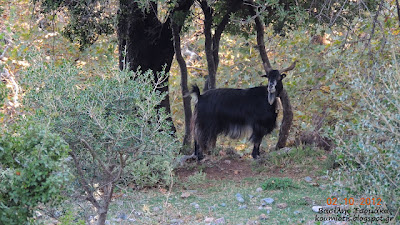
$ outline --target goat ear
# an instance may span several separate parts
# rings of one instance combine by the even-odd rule
[[[261,77],[265,77],[268,78],[269,77],[268,74],[264,74],[266,75],[261,75]]]
[[[281,74],[281,80],[283,80],[286,76],[286,74]]]

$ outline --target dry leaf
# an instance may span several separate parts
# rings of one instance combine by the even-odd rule
[[[159,190],[162,194],[166,194],[167,192],[168,191],[164,188],[159,188]]]
[[[142,211],[146,213],[149,213],[150,211],[150,209],[148,205],[144,204],[142,208]]]

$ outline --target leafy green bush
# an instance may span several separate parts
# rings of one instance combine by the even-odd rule
[[[130,177],[130,170],[124,175],[141,184],[148,183],[143,181],[150,172],[143,172],[147,170],[154,174],[164,174],[167,166],[172,166],[172,160],[177,151],[177,144],[170,131],[170,125],[167,120],[167,115],[163,109],[155,110],[165,95],[156,90],[160,87],[161,79],[165,78],[165,74],[160,74],[160,78],[156,80],[152,72],[134,73],[126,71],[119,71],[115,66],[111,69],[105,68],[100,72],[101,76],[83,78],[81,74],[85,74],[85,72],[68,63],[57,66],[40,62],[37,67],[33,67],[27,74],[26,79],[31,91],[26,96],[27,103],[38,109],[35,114],[39,121],[49,122],[54,131],[59,132],[72,147],[72,149],[84,159],[91,155],[87,148],[81,140],[85,140],[97,154],[101,161],[106,162],[111,159],[119,159],[119,152],[128,157],[127,167],[138,172]],[[97,170],[89,159],[83,166],[89,174],[94,174]],[[158,181],[167,180],[162,176],[157,179]],[[159,167],[151,166],[158,163]]]
[[[33,210],[41,203],[53,203],[60,199],[60,193],[66,182],[68,177],[68,171],[65,161],[68,151],[68,146],[59,136],[49,131],[43,127],[30,123],[22,125],[14,125],[9,130],[3,129],[0,132],[0,224],[25,224],[33,215]]]
[[[395,214],[400,206],[400,140],[400,98],[399,94],[400,86],[400,75],[399,64],[395,57],[393,60],[380,64],[380,70],[366,69],[367,73],[360,74],[360,67],[349,67],[356,76],[351,83],[354,92],[360,95],[360,101],[352,107],[354,117],[351,119],[344,118],[336,125],[335,130],[331,134],[337,138],[337,151],[338,157],[342,166],[338,172],[333,174],[338,180],[342,179],[346,183],[339,183],[338,188],[342,193],[346,193],[375,196],[379,197],[384,200],[386,206]],[[380,57],[376,60],[382,60]]]
[[[261,185],[262,189],[265,190],[275,190],[279,189],[281,190],[289,188],[297,188],[298,186],[294,183],[292,179],[284,177],[285,178],[277,178],[273,177],[271,178],[270,178],[263,183]]]
[[[82,77],[83,71],[68,63],[58,66],[47,64],[40,64],[36,67],[31,68],[27,73],[26,79],[31,91],[27,95],[25,99],[28,104],[37,109],[36,116],[38,120],[49,124],[55,132],[61,133],[64,138],[70,145],[73,151],[81,155],[82,159],[86,159],[92,154],[81,140],[85,140],[97,154],[101,161],[106,162],[111,159],[119,160],[119,153],[125,154],[130,157],[125,166],[138,172],[130,177],[130,169],[125,175],[142,184],[153,184],[154,182],[143,182],[149,173],[143,171],[148,170],[155,174],[165,174],[166,168],[172,166],[172,160],[177,152],[177,144],[171,133],[170,125],[167,119],[167,115],[163,109],[156,110],[157,106],[165,96],[156,89],[160,86],[160,80],[155,80],[151,72],[142,73],[138,72],[120,71],[116,68],[111,70],[106,68],[100,73],[109,75],[97,76],[86,79]],[[89,174],[94,174],[98,171],[92,163],[99,163],[88,160],[83,162],[83,166]],[[157,182],[166,181],[165,176],[160,176]],[[149,166],[155,163],[160,166]],[[162,73],[160,79],[165,78]]]
[[[178,151],[177,143],[171,132],[170,124],[167,120],[168,116],[163,108],[157,109],[165,95],[158,90],[166,74],[161,73],[156,76],[150,71],[140,72],[120,71],[116,66],[117,62],[111,62],[114,66],[107,65],[97,71],[98,75],[89,74],[85,71],[72,64],[65,62],[59,65],[39,61],[25,73],[24,84],[28,90],[24,100],[31,108],[36,109],[34,113],[37,121],[48,124],[54,132],[60,133],[70,146],[74,171],[79,183],[78,190],[85,194],[91,203],[97,208],[100,218],[105,219],[115,183],[119,182],[132,183],[141,187],[149,185],[168,185],[173,167],[173,161]],[[101,192],[101,201],[96,200],[93,196],[96,192]]]
[[[128,182],[132,182],[139,188],[148,187],[152,187],[156,185],[169,185],[172,181],[172,175],[173,165],[172,163],[175,155],[174,151],[166,152],[161,155],[144,155],[139,158],[127,163],[127,173],[125,179]]]

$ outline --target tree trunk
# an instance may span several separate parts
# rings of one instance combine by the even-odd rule
[[[181,44],[178,25],[172,20],[171,24],[173,35],[175,54],[180,68],[181,76],[181,91],[183,99],[183,103],[185,120],[185,132],[183,142],[182,154],[187,154],[190,152],[191,144],[191,131],[190,127],[192,115],[191,106],[190,102],[191,100],[187,83],[188,72],[186,64],[181,52]]]
[[[216,75],[219,64],[219,49],[220,41],[222,34],[226,27],[229,21],[231,14],[239,10],[244,1],[240,0],[235,0],[230,2],[229,7],[223,16],[219,24],[217,24],[215,30],[214,35],[212,35],[213,15],[213,10],[208,4],[207,0],[202,0],[200,3],[205,18],[204,23],[205,49],[206,56],[208,67],[208,71],[209,73],[204,86],[204,91],[211,89],[215,89],[216,85]]]
[[[99,214],[98,225],[105,225],[105,224],[107,217],[109,206],[110,203],[112,198],[113,190],[114,186],[113,179],[110,179],[108,184],[106,184],[103,190],[104,190],[104,195],[102,196],[103,200],[104,201],[102,206],[99,210]]]
[[[213,52],[213,46],[212,33],[211,31],[213,19],[212,12],[213,14],[212,9],[208,4],[207,0],[202,0],[200,3],[205,18],[204,21],[204,30],[203,28],[205,39],[205,51],[208,68],[208,75],[203,91],[206,91],[211,89],[215,89],[216,85],[216,81],[215,77],[216,73],[216,69]]]
[[[291,126],[292,125],[293,115],[292,107],[287,93],[285,89],[283,89],[280,94],[280,98],[282,103],[283,109],[283,117],[282,122],[280,127],[279,138],[276,147],[277,150],[286,146],[286,142],[288,138]]]
[[[107,218],[108,210],[108,206],[107,208],[107,209],[106,209],[102,207],[100,210],[99,214],[98,212],[99,217],[97,223],[99,225],[105,225],[105,223]]]
[[[150,1],[149,9],[140,8],[137,1],[127,0],[120,0],[120,9],[118,17],[118,26],[119,56],[119,63],[120,69],[127,68],[136,72],[139,68],[142,71],[152,70],[156,77],[163,69],[167,74],[170,70],[174,54],[172,36],[172,32],[170,26],[170,16],[164,23],[160,22],[157,16],[157,3]],[[176,5],[172,12],[179,11],[188,12],[194,0],[180,0]],[[169,115],[171,113],[170,106],[169,95],[166,96],[159,106],[164,108]],[[159,91],[164,93],[168,91],[168,83],[169,79],[167,77]],[[171,116],[168,120],[172,121]],[[179,30],[182,29],[180,25]]]

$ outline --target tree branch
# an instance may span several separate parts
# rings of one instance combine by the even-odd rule
[[[371,52],[371,44],[370,44],[375,32],[376,24],[377,22],[378,24],[378,16],[381,10],[383,2],[385,1],[383,0],[381,0],[380,4],[379,5],[373,20],[373,24],[370,37],[368,41],[367,45],[369,49],[369,52]]]
[[[109,170],[99,158],[95,151],[93,149],[87,141],[82,138],[80,138],[80,141],[84,144],[91,154],[93,158],[94,159],[95,159],[104,171],[110,176],[112,176],[112,174]]]
[[[118,172],[113,181],[114,182],[115,182],[122,176],[123,170],[124,170],[126,161],[129,157],[129,155],[128,155],[124,158],[122,153],[120,151],[119,153],[120,167]]]
[[[97,200],[94,198],[92,189],[91,191],[90,188],[90,186],[87,181],[84,177],[84,174],[80,164],[74,152],[72,151],[68,153],[72,158],[73,160],[78,173],[78,179],[79,181],[83,187],[87,194],[87,195],[86,199],[92,203],[97,209],[101,209],[102,208]]]
[[[400,7],[399,2],[400,1],[396,0],[397,11],[399,23],[399,28],[400,26]]]
[[[6,45],[3,51],[0,56],[0,60],[4,60],[2,59],[4,58],[7,51],[11,46],[12,42],[10,39],[5,38],[4,41]]]
[[[259,50],[261,58],[262,58],[263,64],[264,69],[266,73],[272,69],[267,53],[265,49],[264,38],[264,26],[260,18],[257,14],[255,8],[253,0],[248,0],[246,1],[250,4],[249,5],[248,7],[251,15],[254,16],[256,26],[257,34],[257,46]]]
[[[178,13],[178,11],[187,13],[193,4],[194,2],[194,0],[179,0],[179,2],[178,0],[175,8],[174,8],[170,14],[169,19],[171,20],[173,16],[174,16],[177,11]],[[178,28],[179,33],[180,32],[184,23],[180,24],[177,24]],[[171,22],[171,21],[168,20],[165,22],[167,26],[170,26]],[[171,27],[170,27],[171,29],[173,28]]]
[[[236,1],[232,3],[229,8],[225,15],[223,17],[220,23],[218,24],[213,37],[213,54],[214,58],[215,70],[217,71],[219,64],[219,54],[218,56],[219,51],[219,47],[220,41],[222,34],[225,29],[227,24],[228,24],[230,17],[232,13],[237,11],[240,7],[242,5],[242,1]]]

